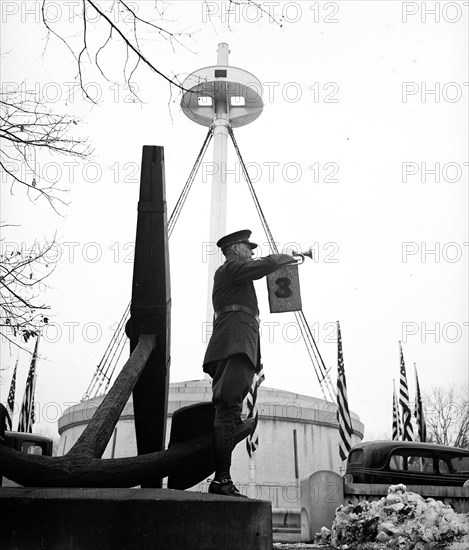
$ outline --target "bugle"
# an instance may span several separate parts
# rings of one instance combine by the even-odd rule
[[[294,263],[298,265],[304,263],[306,257],[309,257],[311,260],[313,255],[312,247],[310,247],[307,251],[299,252],[294,252],[291,254],[293,258],[295,261]]]
[[[299,252],[293,252],[290,254],[292,257],[292,262],[289,264],[284,264],[287,265],[299,265],[305,262],[305,257],[312,259],[313,255],[312,247],[310,247],[307,251]],[[264,259],[264,257],[257,257],[259,258],[255,258],[255,261]]]

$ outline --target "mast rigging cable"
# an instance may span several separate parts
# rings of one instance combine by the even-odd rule
[[[130,312],[130,301],[121,318],[108,346],[100,362],[86,391],[81,400],[82,401],[98,395],[103,384],[105,383],[103,394],[107,391],[126,342],[125,328],[125,324]],[[209,127],[206,137],[184,187],[178,199],[168,222],[168,238],[170,237],[178,219],[199,169],[204,156],[213,136],[213,128]]]
[[[116,366],[122,353],[126,340],[124,329],[125,323],[130,311],[130,301],[109,344],[99,364],[87,390],[82,398],[82,401],[98,395],[103,384],[105,384],[103,394],[107,391],[115,371]],[[329,371],[326,367],[305,316],[302,310],[294,312],[299,327],[323,395],[326,401],[336,402],[336,395],[329,375]],[[209,144],[213,136],[213,125],[208,132],[184,187],[168,221],[168,238],[170,237],[180,215]],[[243,173],[263,228],[269,243],[272,253],[278,253],[278,249],[254,188],[234,135],[231,125],[228,125],[228,131],[242,167]]]

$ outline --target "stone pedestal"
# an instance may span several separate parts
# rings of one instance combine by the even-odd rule
[[[272,527],[271,502],[211,495],[204,493],[163,489],[103,489],[29,488],[0,488],[0,549],[5,550],[29,550],[34,548],[46,550],[218,550],[226,548],[232,550],[272,550]]]

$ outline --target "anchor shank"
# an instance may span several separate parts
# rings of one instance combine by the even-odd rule
[[[165,187],[164,150],[161,146],[143,146],[137,223],[132,291],[130,331],[130,349],[133,350],[140,334],[156,334],[156,346],[145,367],[133,391],[133,404],[137,451],[139,455],[161,451],[165,447],[169,382],[170,354],[170,304],[171,300]],[[157,478],[145,484],[145,487],[162,487],[162,479]]]
[[[120,373],[111,389],[77,441],[67,454],[71,456],[78,455],[100,458],[104,452],[124,407],[128,400],[134,387],[145,367],[155,347],[155,335],[141,335],[136,347]]]

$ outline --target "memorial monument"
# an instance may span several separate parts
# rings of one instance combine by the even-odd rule
[[[157,544],[167,548],[199,549],[202,540],[205,548],[220,549],[230,532],[231,548],[269,549],[272,542],[270,502],[247,500],[241,503],[235,498],[161,489],[161,478],[171,475],[179,476],[180,485],[198,483],[213,471],[212,434],[213,411],[210,403],[184,408],[174,415],[169,448],[164,450],[170,357],[170,286],[163,147],[143,146],[132,294],[131,316],[127,329],[131,344],[131,356],[82,434],[64,457],[50,457],[24,454],[0,445],[0,472],[25,488],[0,488],[0,548],[84,549],[154,549]],[[133,392],[138,456],[119,459],[101,459],[122,410]],[[247,436],[251,428],[249,421],[245,421],[236,429],[235,444]],[[123,489],[136,486],[140,489]]]

